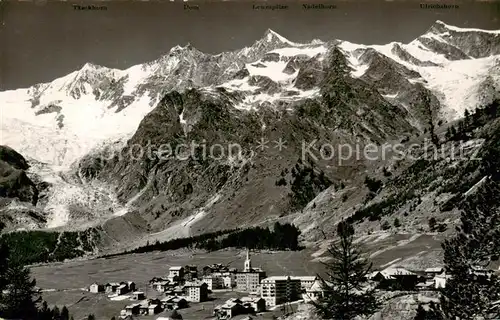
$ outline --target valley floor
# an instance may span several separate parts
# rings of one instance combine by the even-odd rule
[[[60,306],[66,305],[77,320],[92,312],[96,318],[106,320],[118,315],[125,306],[132,303],[130,300],[111,301],[103,294],[92,294],[85,291],[91,283],[96,282],[104,284],[109,282],[134,281],[138,289],[144,291],[148,297],[153,297],[157,293],[148,287],[148,281],[154,277],[167,275],[170,266],[183,266],[189,264],[194,264],[201,268],[206,265],[217,263],[228,264],[232,267],[242,269],[246,251],[237,249],[228,249],[209,253],[198,251],[182,250],[126,255],[86,260],[77,260],[31,267],[32,274],[37,281],[37,286],[44,290],[43,297],[48,303]],[[377,269],[382,269],[391,265],[402,265],[412,270],[441,265],[440,240],[433,235],[390,234],[381,232],[359,238]],[[268,276],[281,275],[311,275],[322,274],[324,268],[321,262],[324,258],[328,242],[324,242],[300,251],[283,251],[279,252],[263,251],[252,252],[252,264],[265,270]],[[216,300],[200,304],[192,304],[190,308],[183,310],[184,319],[200,320],[210,316],[214,306],[232,297],[246,296],[246,293],[226,292],[216,292],[210,296]],[[265,316],[273,314],[269,311]]]

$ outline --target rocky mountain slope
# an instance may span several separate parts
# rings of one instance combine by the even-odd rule
[[[40,195],[40,186],[37,187],[36,183],[29,178],[26,171],[30,166],[24,157],[11,148],[6,146],[0,146],[0,226],[8,228],[12,226],[23,225],[34,227],[43,227],[45,222],[44,216],[32,209],[37,205]]]
[[[157,60],[123,70],[110,69],[88,63],[81,69],[49,83],[36,85],[31,88],[0,92],[2,142],[23,154],[31,164],[28,175],[47,183],[46,197],[34,205],[34,210],[46,219],[48,227],[81,228],[101,224],[106,233],[104,245],[123,243],[136,245],[141,241],[170,238],[282,220],[292,221],[300,226],[307,240],[320,240],[338,220],[354,215],[368,233],[379,228],[379,219],[362,222],[368,214],[363,211],[383,210],[377,217],[400,217],[406,232],[418,232],[438,204],[449,200],[453,193],[431,192],[427,185],[450,167],[448,162],[435,165],[419,162],[428,132],[436,132],[468,111],[498,99],[500,76],[500,31],[461,29],[437,21],[427,32],[408,44],[362,45],[340,40],[302,44],[292,42],[270,30],[250,47],[214,55],[206,54],[189,45],[175,47]],[[339,159],[338,146],[364,147],[368,144],[380,146],[403,142],[402,149],[421,153],[414,159],[394,160],[394,150],[389,158],[373,160],[357,148],[350,158]],[[381,180],[381,186],[373,192],[364,183],[366,176]],[[481,149],[480,139],[466,143],[467,150]],[[417,209],[421,217],[406,223]],[[427,190],[408,191],[415,184]],[[432,170],[429,174],[421,175],[421,170]],[[417,182],[425,177],[430,181]]]

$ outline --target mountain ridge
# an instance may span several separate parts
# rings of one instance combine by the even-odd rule
[[[323,161],[298,163],[303,141],[346,143],[374,143],[378,145],[421,135],[433,128],[462,116],[464,110],[489,103],[498,97],[500,78],[500,32],[460,29],[437,21],[426,33],[408,44],[361,45],[339,40],[301,44],[290,41],[270,29],[249,47],[219,54],[206,54],[189,45],[175,47],[156,60],[121,70],[86,63],[81,69],[48,83],[22,89],[0,92],[1,107],[8,111],[2,119],[2,143],[13,147],[35,164],[28,172],[32,177],[51,182],[47,197],[36,208],[47,220],[50,227],[73,228],[101,224],[110,228],[130,223],[136,227],[137,237],[146,233],[160,233],[167,238],[176,235],[190,235],[224,226],[252,225],[310,210],[314,200],[358,179],[374,166],[362,158],[349,169]],[[154,158],[138,160],[110,157],[105,153],[126,154],[136,145],[145,146],[149,143],[155,148],[165,142],[174,147],[190,141],[206,141],[208,145],[238,143],[244,148],[241,158],[175,160]],[[281,138],[287,141],[287,149],[256,154],[259,138],[275,141]],[[278,186],[277,182],[284,173],[289,186]],[[289,174],[298,165],[294,177]],[[316,178],[321,173],[325,180]]]

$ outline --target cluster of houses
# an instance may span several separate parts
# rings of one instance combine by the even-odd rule
[[[114,282],[108,283],[104,285],[96,283],[91,284],[89,287],[89,292],[96,293],[105,292],[110,298],[113,297],[127,294],[135,291],[135,283],[131,281],[126,281],[128,282],[122,281],[124,282]]]
[[[94,283],[89,287],[89,291],[95,293],[105,292],[111,300],[123,300],[128,299],[135,302],[122,309],[121,317],[141,315],[153,315],[168,310],[178,310],[189,307],[189,303],[200,303],[209,300],[209,292],[216,290],[231,290],[248,293],[247,297],[232,298],[213,308],[213,315],[219,319],[229,319],[237,315],[257,313],[286,302],[302,299],[302,293],[310,289],[317,280],[315,276],[293,277],[277,276],[267,277],[265,271],[260,268],[254,268],[251,263],[248,250],[243,270],[239,270],[220,264],[214,264],[203,267],[199,275],[197,266],[191,265],[170,267],[168,274],[162,277],[155,277],[149,281],[149,286],[155,297],[147,298],[145,293],[136,289],[135,283],[131,282],[108,283],[104,285]],[[316,283],[316,288],[321,287]]]
[[[197,266],[191,265],[170,267],[168,275],[161,277],[155,277],[149,281],[149,286],[155,294],[154,298],[148,299],[144,293],[137,290],[134,281],[101,284],[93,283],[88,290],[95,293],[104,292],[112,299],[119,297],[128,298],[134,302],[123,309],[121,313],[122,318],[137,315],[153,315],[165,311],[174,312],[172,316],[158,319],[182,319],[177,310],[188,308],[190,303],[200,303],[209,300],[209,293],[215,290],[233,291],[248,293],[247,297],[235,297],[213,307],[213,316],[219,319],[228,319],[240,315],[259,313],[290,302],[302,300],[306,303],[314,301],[325,295],[323,281],[315,276],[267,276],[264,270],[252,266],[250,256],[247,250],[244,268],[240,270],[219,264],[204,266],[200,275]],[[399,267],[389,267],[382,270],[373,272],[366,277],[370,283],[380,290],[435,290],[446,287],[446,282],[450,277],[442,267],[431,268],[421,271],[412,271]],[[477,276],[487,277],[493,271],[478,268],[473,271]]]
[[[219,319],[230,319],[238,315],[245,314],[251,314],[263,312],[266,310],[266,305],[265,300],[259,297],[244,297],[242,298],[234,298],[227,300],[224,304],[216,306],[214,309],[214,315]]]

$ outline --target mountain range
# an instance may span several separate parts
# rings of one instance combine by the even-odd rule
[[[437,21],[423,34],[408,44],[395,42],[384,45],[364,45],[338,40],[295,43],[270,30],[252,45],[239,50],[208,55],[189,45],[175,47],[156,60],[122,70],[86,63],[82,68],[51,82],[20,89],[0,92],[1,123],[0,180],[0,220],[9,230],[28,229],[81,230],[97,226],[102,230],[102,247],[139,245],[152,240],[165,240],[217,230],[287,221],[299,226],[305,241],[315,241],[328,237],[336,222],[396,197],[383,215],[405,221],[399,231],[417,233],[433,213],[448,223],[458,217],[453,211],[443,214],[438,209],[456,193],[438,194],[428,191],[413,195],[421,203],[413,203],[413,197],[398,195],[414,181],[408,170],[422,164],[416,160],[370,159],[358,157],[339,163],[336,158],[317,156],[323,151],[314,146],[304,159],[304,145],[371,145],[420,142],[431,133],[438,134],[465,114],[500,99],[500,31],[459,28]],[[161,145],[177,148],[195,145],[187,157],[160,157]],[[381,219],[358,221],[367,234],[380,228]],[[484,140],[468,142],[468,153],[481,148]],[[379,188],[366,188],[367,177],[381,182]],[[241,151],[234,157],[227,152],[231,144],[237,144]],[[148,151],[150,156],[133,156],[138,147]],[[216,155],[206,156],[206,148],[220,147]],[[462,183],[476,183],[485,177],[475,176]],[[446,171],[444,164],[425,177]],[[414,210],[422,213],[408,217]],[[420,182],[427,187],[432,181]]]

